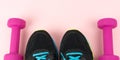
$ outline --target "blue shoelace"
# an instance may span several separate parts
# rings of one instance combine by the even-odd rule
[[[47,60],[47,55],[50,53],[48,52],[41,52],[33,54],[33,58],[34,56],[36,60]],[[50,60],[49,58],[48,60]]]
[[[65,56],[68,56],[68,60],[80,60],[80,59],[83,54],[80,52],[70,52],[65,54],[67,55]],[[62,53],[61,54],[61,55],[63,59],[63,60],[67,60],[66,59]],[[78,56],[73,56],[76,55]]]

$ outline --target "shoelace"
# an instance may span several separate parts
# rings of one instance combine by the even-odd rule
[[[80,60],[81,56],[84,55],[80,52],[70,52],[65,55],[68,56],[68,60]],[[62,53],[61,54],[61,55],[63,59],[63,60],[67,60],[66,59]],[[78,56],[73,56],[76,55]]]
[[[46,60],[47,58],[47,54],[48,56],[49,52],[41,52],[33,54],[33,58],[34,56],[36,60]],[[50,60],[49,58],[48,60]]]

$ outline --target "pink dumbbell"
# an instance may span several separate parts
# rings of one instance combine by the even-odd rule
[[[9,18],[8,25],[8,26],[12,28],[11,41],[10,49],[10,53],[5,55],[4,58],[4,60],[23,60],[23,56],[21,55],[19,55],[19,47],[20,33],[20,29],[23,29],[25,26],[25,21],[21,19],[17,18],[11,18],[10,20]]]
[[[104,18],[99,21],[98,22],[98,27],[102,29],[103,29],[103,33],[104,47],[104,55],[99,58],[99,60],[119,60],[119,57],[115,55],[114,56],[113,49],[113,42],[112,38],[113,40],[112,35],[112,28],[115,28],[117,25],[117,21],[115,19],[111,18]]]

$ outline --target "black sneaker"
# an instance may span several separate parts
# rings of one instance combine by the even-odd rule
[[[92,52],[86,39],[83,35],[82,33],[81,33],[77,30],[71,30],[67,31],[62,40],[60,47],[60,54],[59,52],[60,56],[60,60],[93,60],[93,57]]]
[[[39,30],[41,31],[37,31],[33,33],[28,42],[26,50],[25,59],[26,60],[58,60],[58,52],[56,47],[53,41],[53,40],[47,32],[43,30]]]

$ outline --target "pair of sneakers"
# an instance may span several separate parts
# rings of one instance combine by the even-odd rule
[[[93,57],[92,52],[86,39],[82,33],[77,30],[70,30],[66,32],[61,42],[59,53],[54,42],[50,35],[48,34],[49,33],[43,30],[39,30],[41,31],[37,31],[33,33],[28,42],[26,50],[25,59],[26,60],[93,60]]]

